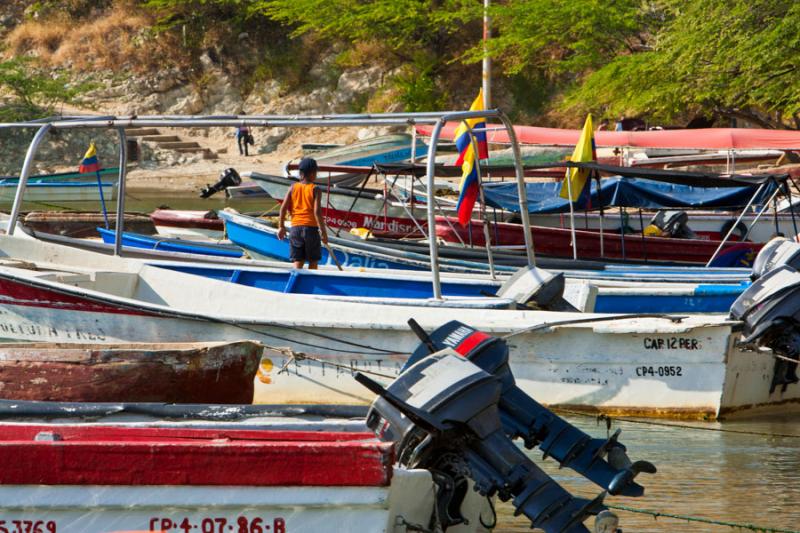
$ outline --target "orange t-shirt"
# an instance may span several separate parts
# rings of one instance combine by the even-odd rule
[[[291,190],[291,217],[292,226],[305,226],[318,227],[314,213],[314,192],[316,185],[313,183],[298,183],[293,184]]]

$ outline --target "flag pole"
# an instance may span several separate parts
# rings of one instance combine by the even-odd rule
[[[106,205],[104,198],[104,194],[102,185],[101,176],[100,170],[96,170],[96,176],[98,185],[100,201],[101,201],[102,211],[104,219],[106,229],[109,229],[109,223],[107,210]]]
[[[571,235],[573,254],[573,259],[577,260],[577,250],[576,241],[575,226],[574,215],[573,198],[571,186],[571,170],[568,166],[566,173],[567,188],[568,190],[570,213],[570,219]]]
[[[489,16],[490,0],[484,0],[483,36],[482,80],[482,84],[484,105],[484,109],[491,109],[491,60],[488,51],[488,41],[491,36],[491,30],[490,25],[491,21]]]

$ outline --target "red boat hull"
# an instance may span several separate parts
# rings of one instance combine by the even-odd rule
[[[393,457],[391,444],[376,441],[372,435],[364,433],[208,429],[192,429],[30,425],[0,425],[0,483],[26,485],[185,485],[280,486],[387,486],[391,479]]]
[[[575,230],[578,259],[588,260],[621,259],[636,261],[667,261],[697,264],[706,264],[720,244],[715,240],[680,239],[657,237],[643,237],[639,235],[627,235],[623,238],[620,234],[607,233],[603,234],[602,253],[600,232]],[[554,257],[573,258],[573,251],[571,240],[571,233],[569,229],[534,226],[532,230],[534,245],[536,253]],[[472,221],[470,226],[464,227],[451,220],[452,227],[443,219],[437,219],[436,236],[448,242],[459,243],[458,235],[466,243],[471,243],[476,246],[485,246],[483,227],[481,221]],[[490,226],[490,236],[493,245],[506,246],[520,246],[525,244],[524,233],[521,225],[505,223],[492,224]],[[743,252],[747,260],[738,266],[749,266],[764,243],[740,243],[730,242],[723,247],[723,252],[728,253]]]

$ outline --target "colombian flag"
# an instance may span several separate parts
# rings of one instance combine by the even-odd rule
[[[474,132],[475,143],[473,144],[471,136],[466,125],[462,122],[455,131],[455,141],[459,154],[456,164],[462,166],[462,178],[460,184],[460,192],[456,208],[459,222],[464,227],[471,218],[473,208],[479,194],[478,164],[480,159],[488,159],[488,148],[486,131]],[[475,129],[479,128],[485,130],[486,125],[485,118],[479,117],[466,120],[470,128]],[[484,111],[482,89],[471,105],[470,111]],[[477,145],[478,154],[475,154],[474,144]]]
[[[79,173],[86,173],[99,172],[102,168],[99,162],[97,155],[96,147],[94,142],[92,142],[89,147],[79,167]]]
[[[459,153],[459,156],[455,164],[456,166],[461,165],[464,161],[466,153],[466,149],[472,145],[469,133],[464,122],[466,122],[472,130],[479,129],[484,130],[474,133],[475,140],[478,147],[479,159],[488,159],[488,147],[486,131],[486,123],[484,118],[480,117],[467,120],[459,124],[454,134],[455,143]],[[470,111],[479,111],[484,110],[482,88],[470,107]]]
[[[568,168],[560,192],[560,197],[574,202],[578,200],[587,185],[590,172],[588,169]],[[586,119],[581,135],[570,160],[574,162],[588,162],[596,160],[596,150],[592,118],[590,113]],[[569,180],[569,187],[566,185]]]

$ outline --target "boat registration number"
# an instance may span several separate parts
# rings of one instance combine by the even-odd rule
[[[0,520],[0,533],[57,533],[57,525],[55,521],[49,520],[21,519],[13,520]]]
[[[240,516],[232,518],[224,517],[201,517],[186,517],[181,519],[164,517],[155,517],[150,519],[149,526],[149,531],[166,531],[204,533],[286,533],[286,522],[282,517],[268,518]]]
[[[671,366],[642,366],[636,367],[636,375],[639,377],[655,376],[662,377],[668,377],[683,376],[683,370],[681,366]]]

